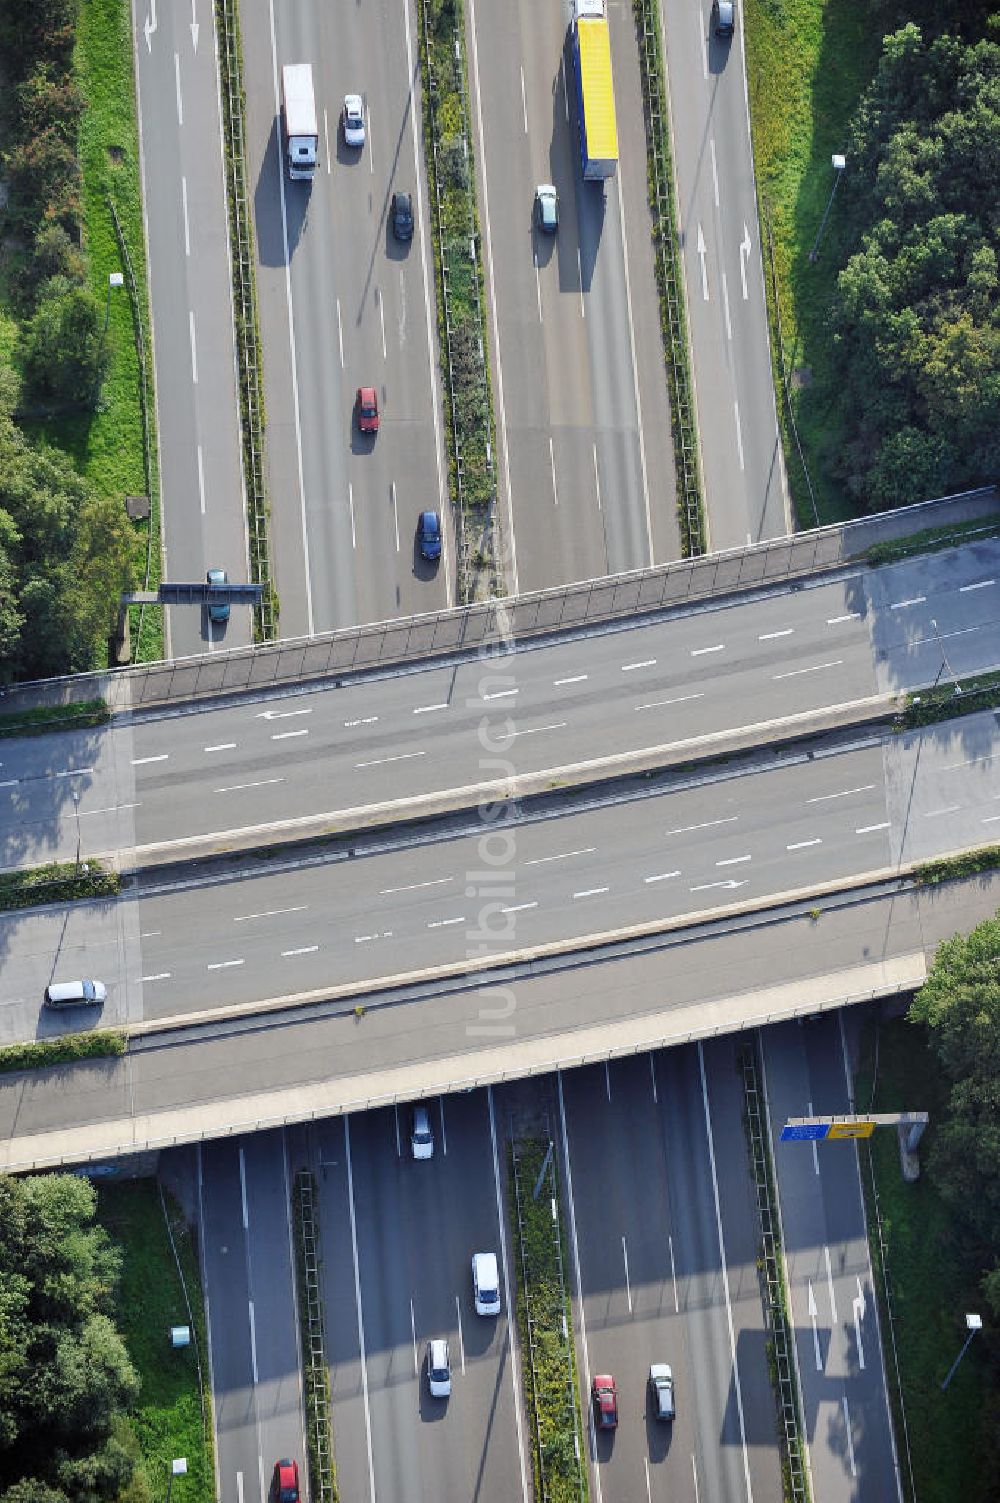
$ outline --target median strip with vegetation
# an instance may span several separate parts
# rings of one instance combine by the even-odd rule
[[[111,712],[104,700],[96,699],[75,703],[41,706],[22,711],[15,710],[9,713],[0,710],[0,738],[11,738],[42,735],[64,730],[68,731],[93,728],[106,724],[111,718]]]
[[[101,1030],[80,1034],[69,1034],[54,1038],[8,1045],[0,1047],[0,1074],[45,1068],[99,1058],[124,1056],[127,1048],[127,1034],[121,1030]]]
[[[929,688],[916,691],[908,695],[906,704],[899,718],[901,728],[913,729],[1000,707],[1000,673],[995,671],[986,673],[958,678],[951,674],[948,682],[937,682]],[[946,670],[943,661],[941,672]]]
[[[543,1503],[586,1503],[589,1493],[572,1328],[571,1302],[564,1274],[566,1259],[559,1207],[559,1191],[552,1143],[540,1138],[520,1138],[510,1146],[510,1210],[516,1246],[518,1279],[516,1309],[523,1367],[525,1372],[535,1497]]]
[[[79,863],[54,863],[34,868],[0,873],[0,911],[39,906],[43,904],[112,897],[121,891],[121,879],[118,873],[106,870],[96,861]]]
[[[333,1449],[329,1368],[326,1360],[322,1298],[319,1283],[319,1231],[315,1204],[317,1192],[315,1177],[308,1170],[298,1170],[293,1183],[293,1231],[296,1263],[295,1280],[303,1369],[303,1391],[306,1426],[307,1460],[312,1503],[338,1503],[339,1495]]]

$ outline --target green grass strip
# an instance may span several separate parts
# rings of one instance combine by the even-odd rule
[[[906,705],[899,718],[900,729],[911,729],[957,718],[1000,706],[1000,672],[992,672],[963,678],[956,683],[954,679],[908,695]]]
[[[318,1231],[314,1211],[317,1194],[316,1178],[306,1170],[296,1172],[293,1184],[293,1230],[296,1267],[296,1287],[303,1367],[303,1394],[305,1407],[307,1460],[310,1482],[310,1495],[315,1502],[339,1503],[330,1411],[329,1369],[325,1357],[322,1302],[318,1297],[310,1300],[306,1244],[318,1250]],[[309,1358],[315,1352],[315,1361]]]
[[[552,1205],[560,1202],[553,1154],[537,1200],[532,1196],[549,1146],[547,1140],[527,1137],[516,1142],[517,1169],[521,1192],[519,1206],[514,1179],[514,1147],[509,1156],[509,1203],[516,1250],[517,1289],[516,1306],[531,1444],[535,1497],[550,1503],[587,1503],[589,1488],[586,1464],[587,1449],[580,1412],[570,1296],[560,1277],[560,1250],[563,1270],[568,1267],[562,1221],[553,1222]]]
[[[975,518],[949,525],[926,529],[906,537],[877,543],[868,548],[863,556],[870,565],[879,566],[920,555],[933,553],[957,546],[972,539],[985,539],[1000,535],[1000,522],[990,523]]]
[[[127,1046],[127,1036],[123,1030],[100,1030],[84,1034],[68,1034],[57,1038],[0,1046],[0,1072],[13,1072],[45,1068],[95,1058],[124,1056]]]
[[[0,712],[0,738],[8,738],[47,734],[57,731],[85,729],[106,724],[111,718],[111,712],[104,700],[96,699],[75,703],[36,707],[29,710],[6,713]]]
[[[77,864],[71,862],[57,863],[0,873],[0,910],[14,910],[51,903],[114,897],[121,891],[121,879],[118,873],[106,870],[96,860]]]
[[[175,1201],[164,1196],[169,1229],[155,1179],[139,1179],[98,1185],[99,1221],[124,1251],[117,1323],[141,1380],[140,1396],[130,1420],[142,1478],[123,1498],[161,1502],[167,1495],[173,1458],[187,1458],[187,1474],[174,1480],[171,1503],[214,1503],[215,1488],[210,1389],[204,1307],[197,1258],[191,1234]],[[191,1345],[174,1349],[168,1336],[172,1325],[193,1326]]]
[[[968,878],[1000,868],[1000,846],[995,845],[977,848],[952,857],[943,858],[919,865],[913,871],[914,880],[918,886],[935,886],[947,881]]]

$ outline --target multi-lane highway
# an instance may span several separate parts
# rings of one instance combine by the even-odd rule
[[[257,283],[263,345],[271,506],[271,540],[281,601],[281,633],[305,635],[344,624],[400,616],[450,603],[454,561],[448,514],[431,270],[430,223],[418,141],[420,109],[415,18],[408,0],[397,0],[388,13],[378,7],[336,8],[253,0],[240,9],[245,68],[249,150],[258,258]],[[319,165],[313,182],[290,182],[283,170],[279,106],[280,68],[299,61],[312,63],[319,119]],[[441,510],[446,526],[445,554],[436,568],[421,560],[414,541],[419,513],[427,508]],[[341,106],[348,91],[364,98],[367,138],[362,149],[346,147],[340,125]],[[374,437],[359,434],[354,417],[355,391],[364,384],[378,388],[382,425]],[[396,189],[414,194],[415,230],[409,245],[394,240],[387,210]]]
[[[559,771],[590,763],[596,776],[605,761],[684,742],[696,756],[700,738],[755,725],[765,740],[779,720],[996,666],[1000,573],[996,544],[985,543],[880,570],[851,571],[798,588],[761,593],[723,607],[698,608],[644,625],[626,623],[494,658],[425,666],[327,688],[324,684],[130,719],[93,732],[8,743],[0,788],[0,830],[10,866],[75,856],[79,834],[83,856],[120,851],[126,864],[134,847],[175,847],[177,855],[196,854],[220,838],[260,841],[277,822],[312,819],[385,804],[407,813],[406,801],[523,774]]]
[[[647,565],[680,556],[670,424],[647,206],[646,151],[634,27],[628,7],[610,7],[621,164],[607,184],[582,181],[567,5],[497,7],[479,2],[468,9],[470,80],[487,280],[495,401],[508,548],[508,586],[515,592]],[[534,191],[539,183],[553,183],[559,194],[559,229],[555,236],[542,233],[534,219]]]
[[[224,568],[234,582],[248,579],[246,516],[241,454],[218,76],[213,13],[208,7],[200,23],[171,6],[160,6],[136,30],[135,54],[141,130],[143,188],[156,371],[164,577],[173,581],[202,582],[208,567]],[[178,656],[250,642],[252,623],[249,611],[235,609],[228,623],[210,623],[206,612],[186,607],[164,611],[167,656]]]

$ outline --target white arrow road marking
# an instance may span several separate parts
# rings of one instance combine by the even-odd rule
[[[199,32],[200,28],[196,18],[196,0],[192,0],[192,19],[190,25],[193,47],[196,53],[197,51]]]
[[[808,1280],[808,1312],[811,1319],[816,1368],[817,1372],[823,1371],[823,1366],[817,1322],[818,1309],[811,1280]]]
[[[866,1312],[866,1304],[864,1292],[859,1276],[857,1282],[858,1293],[852,1303],[853,1316],[855,1324],[859,1365],[863,1371],[865,1367],[865,1360],[861,1334],[861,1324]]]
[[[828,1246],[824,1245],[824,1250],[831,1310],[832,1324],[836,1325],[838,1322],[837,1309],[835,1297],[830,1254]]]
[[[709,301],[709,295],[707,279],[706,256],[706,244],[701,226],[699,221],[697,236],[697,252],[701,265],[702,294],[705,301]]]
[[[291,718],[312,713],[312,708],[308,707],[289,711],[282,711],[270,710],[263,712],[259,712],[256,718],[263,718],[270,720],[285,718]]]
[[[750,233],[747,225],[744,220],[744,232],[743,239],[740,245],[740,269],[743,299],[748,301],[747,269],[751,248]]]
[[[150,0],[150,11],[144,23],[144,32],[147,44],[148,51],[151,52],[151,36],[157,29],[156,6],[156,0]]]
[[[689,888],[691,892],[696,892],[719,888],[727,890],[734,890],[744,885],[747,885],[747,879],[738,881],[734,879],[728,879],[704,884]]]

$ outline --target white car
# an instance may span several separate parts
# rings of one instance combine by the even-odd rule
[[[431,1396],[437,1398],[448,1398],[451,1393],[451,1373],[449,1349],[447,1341],[441,1338],[429,1340],[426,1360],[428,1385]]]
[[[434,1155],[434,1141],[428,1108],[424,1105],[416,1105],[413,1110],[411,1136],[411,1152],[414,1160],[430,1160]]]
[[[672,1421],[675,1416],[675,1403],[672,1370],[668,1364],[651,1364],[649,1371],[649,1385],[653,1415],[657,1420]]]
[[[344,99],[343,116],[343,130],[345,143],[352,147],[362,147],[365,142],[365,129],[363,100],[359,94],[347,94]]]
[[[497,1257],[491,1252],[478,1252],[472,1256],[472,1272],[475,1310],[478,1315],[487,1316],[497,1316],[500,1311],[500,1299]]]

